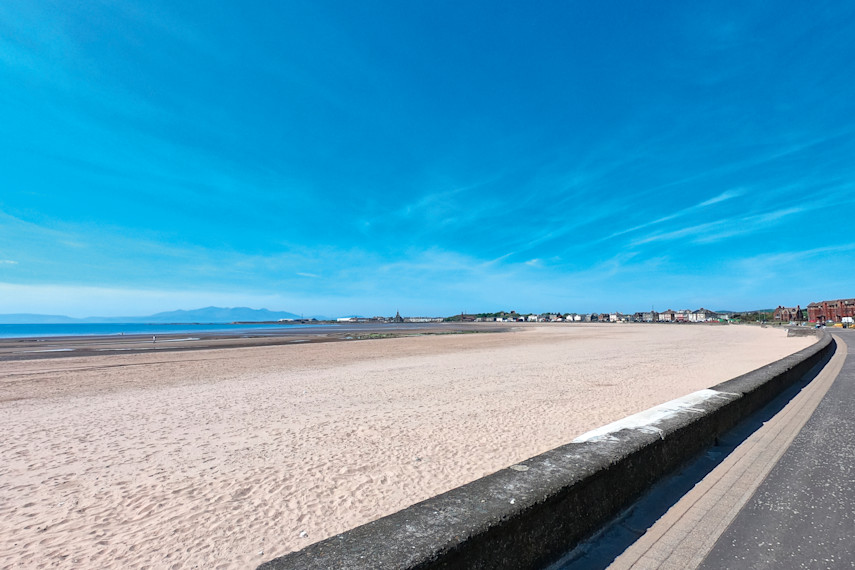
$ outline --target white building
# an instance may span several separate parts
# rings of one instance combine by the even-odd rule
[[[690,316],[690,321],[695,322],[705,322],[716,319],[717,315],[713,312],[703,308],[701,308],[696,311],[693,311]]]
[[[661,322],[674,322],[676,319],[676,312],[670,309],[667,310],[658,314],[658,319]]]

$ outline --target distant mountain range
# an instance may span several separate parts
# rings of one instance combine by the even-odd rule
[[[190,310],[182,310],[163,312],[147,316],[103,317],[97,317],[75,318],[59,315],[25,314],[6,314],[0,315],[0,323],[7,324],[62,324],[85,323],[154,323],[158,324],[171,323],[207,323],[258,322],[277,321],[281,319],[301,319],[301,316],[290,312],[272,311],[265,309],[253,309],[245,307],[230,308],[212,307]],[[325,317],[314,316],[309,318],[325,319]]]

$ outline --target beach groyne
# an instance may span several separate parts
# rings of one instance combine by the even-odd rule
[[[719,437],[828,359],[836,348],[831,336],[820,330],[817,343],[790,356],[743,375],[584,434],[572,442],[382,518],[262,564],[258,570],[353,568],[537,568],[550,564],[594,532],[657,481],[716,441]]]

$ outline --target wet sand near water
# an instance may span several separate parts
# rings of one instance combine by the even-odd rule
[[[145,334],[11,338],[0,338],[0,360],[24,360],[79,356],[93,356],[114,353],[134,354],[154,351],[161,352],[261,346],[370,339],[427,334],[453,334],[479,332],[498,332],[510,330],[511,325],[501,326],[494,324],[470,323],[423,323],[382,324],[367,323],[320,326],[295,327],[271,325],[270,329],[255,329],[240,331],[169,333],[155,335]]]
[[[246,568],[369,521],[562,444],[591,429],[762,366],[812,344],[814,337],[786,337],[785,330],[744,326],[666,325],[556,325],[523,326],[512,332],[410,336],[373,340],[28,359],[0,361],[0,567],[195,568]]]

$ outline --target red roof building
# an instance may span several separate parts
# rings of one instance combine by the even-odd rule
[[[811,322],[842,322],[843,317],[855,317],[855,299],[840,299],[835,300],[810,303],[808,306],[808,320]]]

